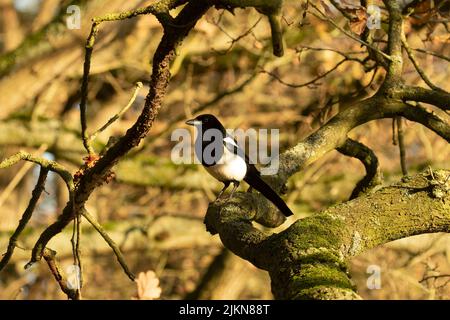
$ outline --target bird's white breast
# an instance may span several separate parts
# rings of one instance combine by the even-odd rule
[[[218,163],[212,166],[206,167],[206,169],[212,176],[221,181],[232,181],[230,180],[238,181],[242,181],[246,174],[247,170],[247,166],[243,158],[231,152],[226,148],[224,148],[224,152],[221,159],[218,162]]]

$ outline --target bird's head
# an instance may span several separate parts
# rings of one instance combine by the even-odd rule
[[[198,128],[202,127],[202,131],[204,131],[210,129],[217,129],[222,131],[226,131],[225,130],[223,126],[220,122],[214,115],[210,114],[202,114],[193,119],[186,121],[186,124],[194,126]]]

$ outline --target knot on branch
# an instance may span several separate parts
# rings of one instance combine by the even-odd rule
[[[429,179],[429,183],[431,188],[431,197],[438,199],[444,199],[450,195],[450,174],[449,174],[442,170],[438,170],[434,171],[430,167],[429,173],[427,177]]]
[[[208,232],[214,235],[217,233],[216,223],[229,223],[235,221],[255,221],[267,227],[272,228],[280,226],[286,219],[281,213],[260,194],[252,193],[246,192],[248,193],[236,193],[233,198],[229,200],[227,199],[210,203],[205,218],[205,224]]]

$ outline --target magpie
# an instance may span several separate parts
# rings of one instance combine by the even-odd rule
[[[197,130],[197,136],[195,142],[195,154],[210,175],[225,184],[215,200],[216,202],[233,182],[233,188],[228,200],[232,198],[242,179],[249,184],[250,188],[254,188],[274,204],[285,216],[289,216],[293,214],[287,205],[269,185],[262,180],[261,175],[255,165],[251,164],[248,157],[233,138],[227,134],[226,130],[219,120],[213,115],[209,114],[202,114],[193,119],[186,121],[186,124],[194,126]]]

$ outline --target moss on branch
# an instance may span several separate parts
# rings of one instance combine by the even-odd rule
[[[406,180],[383,188],[371,194],[365,195],[348,202],[328,208],[320,213],[297,221],[281,233],[271,235],[265,234],[253,227],[245,217],[246,204],[237,202],[220,208],[211,207],[207,214],[206,223],[209,230],[214,229],[220,236],[227,248],[258,266],[270,272],[273,292],[277,299],[323,299],[336,298],[345,299],[358,297],[348,275],[347,264],[348,259],[376,246],[398,239],[418,234],[450,231],[450,170],[439,170],[432,172],[426,172],[410,177]]]

